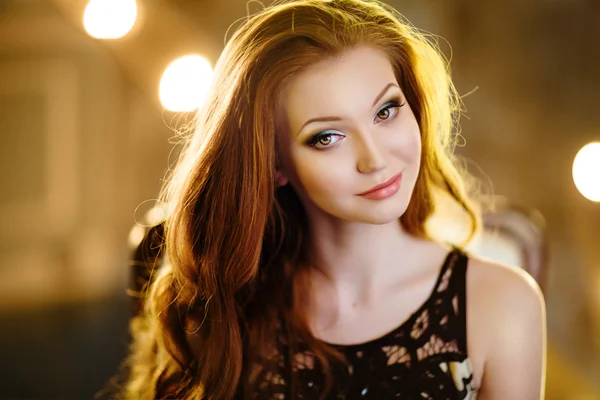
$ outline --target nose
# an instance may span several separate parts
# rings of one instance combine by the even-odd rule
[[[374,139],[371,137],[359,141],[357,144],[357,170],[362,173],[373,173],[382,170],[387,167],[387,162],[384,151],[382,151],[382,147],[376,143]]]

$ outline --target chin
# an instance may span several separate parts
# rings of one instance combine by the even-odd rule
[[[410,199],[405,193],[397,193],[396,195],[384,200],[373,200],[359,199],[355,198],[351,201],[339,202],[324,201],[311,203],[315,209],[327,216],[343,221],[361,223],[376,225],[384,225],[398,220],[407,210]]]
[[[350,221],[378,225],[383,225],[397,221],[406,211],[408,205],[407,202],[401,201],[386,207],[384,204],[375,204],[371,207],[367,206],[366,208],[364,204],[360,205],[360,209],[348,213],[343,219]]]
[[[382,213],[378,214],[373,213],[368,215],[365,215],[360,222],[362,222],[374,225],[383,225],[391,223],[399,220],[402,215],[403,215],[405,210],[399,212],[386,214]]]

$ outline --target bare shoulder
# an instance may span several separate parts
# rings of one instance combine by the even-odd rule
[[[467,327],[469,347],[475,349],[480,366],[481,399],[542,399],[545,373],[546,330],[544,298],[537,282],[524,270],[475,257],[470,257],[467,272]]]
[[[544,301],[542,292],[536,281],[527,272],[520,268],[501,264],[493,261],[470,256],[467,277],[468,294],[472,295],[478,302],[482,302],[492,307],[492,311],[514,311],[518,313],[537,310],[543,306]]]

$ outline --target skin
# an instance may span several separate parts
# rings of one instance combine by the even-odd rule
[[[280,136],[283,163],[277,173],[277,185],[292,184],[307,210],[311,232],[311,258],[314,268],[310,278],[312,299],[307,309],[309,325],[315,337],[330,343],[355,344],[372,340],[392,330],[404,321],[427,299],[439,273],[439,269],[450,249],[437,243],[412,237],[401,228],[398,219],[405,211],[412,195],[418,173],[421,148],[419,127],[396,79],[390,62],[381,51],[367,46],[347,51],[341,56],[316,63],[294,78],[282,92],[281,101],[284,129]],[[479,399],[543,399],[546,337],[544,301],[538,285],[523,271],[472,257],[467,274],[467,315],[468,353],[473,365]],[[403,173],[400,190],[386,200],[369,200],[357,195],[399,173]],[[307,123],[312,118],[336,116],[336,120]],[[315,135],[324,131],[332,136],[315,139]]]

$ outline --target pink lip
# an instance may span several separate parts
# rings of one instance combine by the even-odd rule
[[[381,199],[386,198],[394,194],[399,190],[402,173],[399,173],[381,184],[377,185],[366,191],[358,194],[358,196],[375,199]]]

